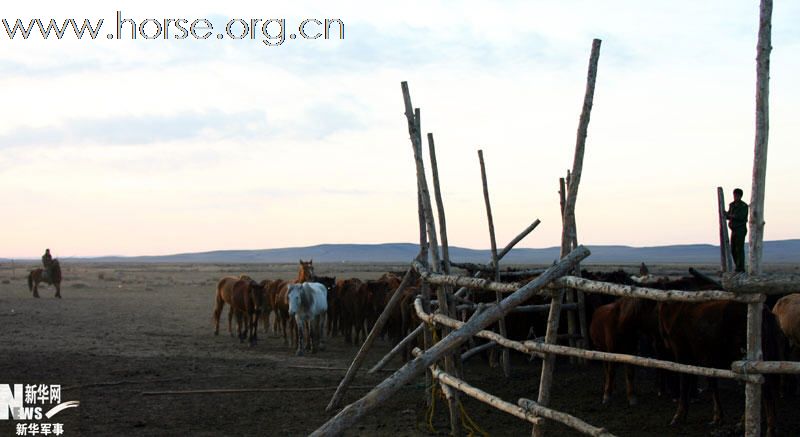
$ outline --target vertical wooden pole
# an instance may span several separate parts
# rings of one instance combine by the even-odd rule
[[[422,155],[422,145],[421,126],[418,107],[413,116],[411,112],[412,106],[407,82],[402,82],[401,86],[415,161],[418,185],[425,221],[431,257],[432,271],[441,272],[436,227],[432,211],[431,200]],[[448,399],[451,426],[451,430],[454,435],[460,435],[460,422],[458,418],[458,406],[455,397]],[[443,287],[437,287],[437,297],[439,309],[443,314],[449,314],[447,299]],[[454,372],[454,354],[447,354],[444,358],[444,363],[448,373]],[[444,329],[442,333],[447,334],[450,330]],[[427,287],[427,283],[423,282],[423,290]]]
[[[765,184],[767,161],[769,118],[768,98],[769,94],[769,73],[771,42],[771,28],[772,0],[761,0],[757,54],[756,123],[756,127],[753,172],[752,177],[751,200],[749,207],[750,247],[748,272],[752,275],[761,275],[762,246],[763,242]]]
[[[769,72],[771,45],[771,21],[773,4],[772,0],[761,0],[757,49],[756,122],[756,126],[749,223],[750,228],[748,273],[753,276],[759,275],[763,272],[761,267],[763,243],[765,183],[767,163],[769,120]],[[762,360],[761,328],[763,303],[748,303],[747,322],[747,361]],[[761,396],[762,388],[760,384],[747,382],[745,389],[746,398],[745,413],[745,434],[749,437],[756,437],[760,435],[761,419]]]
[[[576,347],[576,341],[574,337],[576,330],[576,322],[575,311],[569,310],[567,313],[567,325],[569,338],[568,341],[570,347]],[[563,226],[567,225],[564,219],[565,208],[566,204],[566,186],[564,178],[559,178],[559,196],[562,220],[562,233],[563,231]],[[564,289],[565,299],[567,303],[574,303],[575,299],[574,289]],[[569,357],[570,364],[574,364],[578,361],[576,357]],[[570,241],[570,248],[572,247]]]
[[[487,215],[489,229],[492,257],[492,265],[494,269],[494,279],[499,282],[499,261],[492,215],[485,165],[482,150],[478,150],[478,154],[481,172],[483,191]],[[501,363],[505,377],[510,377],[511,372],[510,363],[510,356],[508,348],[502,348]],[[501,318],[498,323],[499,325],[500,333],[503,337],[507,337],[505,318]],[[502,299],[502,294],[496,291],[496,302],[499,303]]]
[[[564,225],[562,229],[562,243],[561,254],[562,258],[570,252],[572,244],[576,243],[575,206],[582,170],[585,146],[593,100],[601,42],[599,39],[593,39],[588,69],[585,95],[577,133],[576,146],[572,170],[568,177],[568,187],[564,210]],[[555,365],[555,355],[548,353],[543,361],[538,398],[538,403],[543,406],[549,406],[550,394]],[[563,290],[552,297],[545,341],[550,344],[555,344],[557,339],[557,332],[560,316],[561,302],[564,294]],[[543,436],[545,432],[543,425],[533,425],[533,435],[539,437]]]
[[[729,236],[727,222],[723,188],[717,186],[719,223],[720,231],[720,244],[721,266],[722,272],[731,272],[734,270]]]
[[[434,187],[434,194],[437,207],[441,245],[443,265],[443,269],[446,274],[450,274],[450,268],[449,247],[447,235],[447,231],[445,213],[442,196],[441,194],[437,160],[436,155],[434,141],[432,133],[428,133],[427,136],[429,148],[429,155],[431,163],[431,167]]]

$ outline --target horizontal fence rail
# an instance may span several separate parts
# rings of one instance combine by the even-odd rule
[[[563,288],[573,288],[581,291],[623,297],[634,297],[660,301],[702,302],[714,300],[727,300],[745,303],[761,302],[765,299],[763,295],[741,294],[720,290],[689,291],[677,290],[664,290],[652,288],[617,284],[593,280],[572,276],[564,276],[553,281],[539,294],[549,296],[553,291]],[[413,261],[412,266],[426,282],[435,285],[449,285],[509,293],[513,292],[520,288],[523,284],[515,282],[507,283],[492,281],[485,279],[453,275],[440,274],[431,272],[417,261]]]

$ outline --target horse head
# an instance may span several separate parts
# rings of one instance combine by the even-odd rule
[[[302,284],[289,284],[287,296],[288,304],[289,309],[288,310],[289,314],[293,316],[298,313],[299,308],[300,310],[301,302]]]
[[[259,283],[251,279],[250,281],[248,290],[249,298],[253,308],[258,315],[262,312],[266,300],[264,291],[265,287],[265,282]]]
[[[306,262],[301,259],[300,258],[299,263],[298,282],[303,282],[310,281],[314,277],[314,273],[313,260],[310,260]]]

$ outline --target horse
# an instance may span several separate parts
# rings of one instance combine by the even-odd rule
[[[51,284],[56,288],[55,298],[61,298],[60,288],[61,288],[62,275],[58,259],[52,259],[49,272],[42,268],[37,268],[31,271],[28,276],[28,283],[29,291],[32,291],[33,297],[38,298],[40,297],[38,293],[38,285],[41,283]]]
[[[711,301],[699,303],[675,302],[659,302],[658,307],[660,332],[666,344],[678,363],[725,369],[729,369],[733,361],[741,358],[746,346],[746,317],[747,309],[745,304],[728,301]],[[762,314],[762,340],[764,361],[778,359],[781,348],[780,338],[782,334],[772,313],[764,307]],[[776,375],[765,375],[765,382],[762,387],[763,404],[766,412],[767,436],[775,435],[776,421],[776,402],[777,379]],[[681,373],[680,378],[680,394],[676,411],[671,423],[674,425],[685,419],[688,413],[690,384],[693,376]],[[713,401],[713,412],[712,425],[720,425],[722,421],[722,412],[716,378],[707,378]]]
[[[800,348],[800,293],[793,293],[780,298],[773,307],[772,312],[778,320],[779,326],[793,348]]]
[[[339,327],[344,336],[347,343],[358,344],[360,338],[366,338],[365,324],[366,314],[368,303],[368,294],[364,284],[359,278],[351,278],[349,279],[337,279],[336,284],[336,296],[340,305],[338,309],[339,313]],[[355,339],[351,336],[355,333]]]
[[[312,354],[318,350],[321,343],[322,334],[320,321],[327,310],[327,290],[323,284],[311,282],[304,282],[299,284],[290,284],[288,287],[289,314],[293,316],[296,322],[298,331],[298,344],[296,354],[298,356],[302,356],[304,352],[303,342],[305,337],[304,333],[305,323],[309,322],[309,344]]]
[[[237,320],[237,331],[241,343],[247,337],[251,346],[257,344],[257,330],[258,320],[264,306],[264,286],[247,277],[243,276],[238,278],[234,277],[224,277],[218,282],[213,316],[215,324],[215,335],[218,335],[220,315],[225,303],[229,304],[228,323],[229,332],[233,337],[232,326],[232,318],[235,313]]]
[[[655,301],[636,298],[622,298],[614,302],[601,306],[595,310],[591,320],[590,329],[590,337],[595,348],[601,351],[615,353],[634,354],[638,353],[639,339],[643,336],[654,344],[659,345],[658,318]],[[609,404],[614,386],[616,363],[610,362],[604,362],[605,376],[602,404]],[[637,399],[634,389],[634,369],[630,364],[625,364],[626,392],[629,405],[637,405]]]

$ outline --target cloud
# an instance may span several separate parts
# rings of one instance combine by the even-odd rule
[[[169,117],[159,116],[121,116],[106,118],[88,118],[67,120],[60,125],[41,128],[20,127],[0,136],[2,147],[73,145],[80,144],[96,144],[110,146],[142,145],[175,141],[183,141],[201,138],[208,139],[255,138],[265,135],[269,128],[265,115],[258,111],[251,111],[235,113],[224,113],[217,110],[207,112],[188,112]]]

